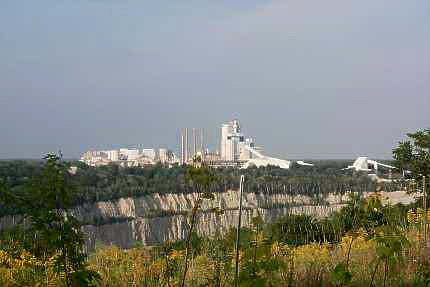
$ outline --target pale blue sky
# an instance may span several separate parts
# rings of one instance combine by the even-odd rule
[[[124,146],[165,147],[178,150],[180,127],[205,127],[212,147],[216,146],[219,125],[233,117],[240,118],[245,133],[253,136],[268,154],[289,158],[351,158],[360,155],[382,158],[390,157],[392,148],[406,133],[430,126],[430,0],[366,0],[354,1],[336,0],[314,1],[306,0],[262,1],[192,0],[186,1],[68,0],[37,1],[1,0],[0,5],[0,158],[40,158],[44,153],[62,149],[66,157],[78,157],[84,150]]]

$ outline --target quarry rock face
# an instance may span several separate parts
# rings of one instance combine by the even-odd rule
[[[135,198],[122,198],[116,201],[98,202],[91,205],[85,205],[74,209],[72,213],[84,222],[88,223],[83,228],[87,242],[86,246],[88,251],[93,250],[96,245],[115,245],[125,248],[130,248],[137,244],[150,245],[160,244],[164,242],[185,239],[189,228],[190,212],[201,194],[195,193],[181,194],[159,194],[158,193]],[[271,222],[280,217],[290,214],[305,214],[320,217],[326,216],[342,207],[349,196],[330,194],[324,198],[301,195],[275,194],[243,193],[242,227],[251,227],[251,219],[259,214],[265,222]],[[238,215],[239,192],[234,190],[215,194],[215,199],[211,200],[204,199],[197,217],[195,231],[200,235],[214,236],[218,231],[222,234],[237,225]],[[220,214],[214,213],[214,208],[219,208],[224,211]]]
[[[189,229],[190,211],[201,195],[197,193],[181,193],[161,194],[156,193],[134,198],[125,198],[82,205],[69,211],[84,223],[83,230],[86,241],[86,249],[89,253],[98,245],[116,245],[122,248],[131,248],[137,244],[152,245],[185,239]],[[290,214],[304,214],[322,218],[343,207],[349,198],[349,194],[340,194],[332,193],[324,195],[306,196],[308,195],[280,193],[273,194],[251,193],[243,193],[242,227],[251,227],[251,219],[259,214],[265,222],[272,222],[281,217]],[[222,234],[237,225],[238,215],[239,191],[230,190],[226,192],[214,193],[215,198],[211,200],[203,199],[197,218],[195,230],[199,235],[212,236],[218,232]],[[400,202],[406,204],[415,201],[419,195],[410,195],[401,190],[396,192],[380,192],[383,203],[395,204]],[[22,216],[7,216],[0,219],[0,231],[21,222]],[[214,212],[213,208],[219,208],[224,211],[220,214]],[[364,198],[374,193],[363,193]]]

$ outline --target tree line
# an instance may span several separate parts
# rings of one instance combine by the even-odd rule
[[[272,194],[280,193],[294,195],[301,194],[318,199],[323,198],[329,193],[338,193],[375,191],[376,183],[364,174],[340,170],[348,162],[340,161],[323,161],[315,167],[294,167],[288,170],[283,169],[273,166],[240,170],[232,168],[224,168],[212,169],[215,179],[213,184],[209,187],[209,191],[215,193],[238,189],[240,175],[244,174],[246,178],[246,185],[245,192],[251,193]],[[141,167],[122,167],[113,164],[99,167],[91,167],[79,162],[62,162],[66,170],[71,166],[78,166],[76,174],[64,174],[75,189],[71,200],[73,205],[113,200],[126,197],[137,197],[156,193],[160,194],[177,193],[188,193],[197,192],[196,187],[186,180],[186,166],[175,166],[170,168],[160,165]],[[17,194],[28,188],[34,178],[40,177],[43,167],[43,161],[0,161],[0,178],[5,185]],[[19,206],[4,206],[0,201],[0,216],[22,212]],[[387,189],[396,189],[387,184]]]

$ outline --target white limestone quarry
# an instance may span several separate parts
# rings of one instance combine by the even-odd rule
[[[185,239],[188,228],[189,213],[200,195],[196,193],[180,194],[155,194],[134,198],[126,198],[115,201],[99,202],[92,205],[84,206],[74,209],[72,213],[85,222],[92,223],[83,227],[87,237],[87,250],[92,250],[96,244],[114,244],[124,248],[129,248],[138,242],[148,246],[169,241]],[[304,195],[272,194],[245,193],[243,200],[242,226],[250,227],[252,218],[260,214],[265,222],[270,222],[277,218],[289,214],[305,214],[323,217],[342,207],[348,196],[331,195],[324,199],[312,198]],[[237,224],[238,206],[238,191],[229,191],[221,193],[215,193],[215,200],[204,200],[199,213],[196,228],[197,234],[212,236],[217,232],[224,233]],[[220,208],[225,211],[219,215],[213,212],[213,208]]]
[[[86,238],[86,251],[92,251],[97,244],[108,245],[117,245],[123,248],[129,248],[138,243],[145,245],[151,245],[184,239],[188,230],[189,213],[200,195],[196,193],[153,194],[134,198],[124,198],[79,206],[69,212],[87,224],[82,227]],[[250,227],[252,218],[260,214],[265,222],[272,222],[277,218],[290,214],[305,214],[320,217],[328,216],[332,212],[340,209],[349,198],[349,194],[329,194],[321,198],[313,198],[304,195],[245,193],[243,200],[242,226]],[[221,193],[215,193],[215,199],[203,201],[195,229],[198,234],[212,236],[217,232],[224,233],[237,224],[238,206],[238,191],[230,191]],[[416,196],[412,196],[402,192],[383,193],[382,200],[394,204],[398,202],[406,203],[414,201]],[[15,224],[20,220],[20,216],[9,216],[0,219],[0,231]],[[213,212],[213,208],[220,208],[225,211],[219,215]]]

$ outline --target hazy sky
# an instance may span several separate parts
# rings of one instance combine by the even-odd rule
[[[360,155],[389,159],[393,147],[406,133],[430,126],[430,1],[424,0],[300,0],[268,1],[246,0],[174,0],[169,1],[117,0],[55,0],[49,1],[1,0],[0,5],[0,158],[40,158],[44,153],[61,149],[66,157],[75,157],[89,149],[117,148],[121,146],[164,147],[179,150],[179,128],[184,127],[205,127],[212,147],[216,147],[221,123],[239,117],[246,135],[252,135],[268,155],[276,155],[286,158],[350,158]]]

